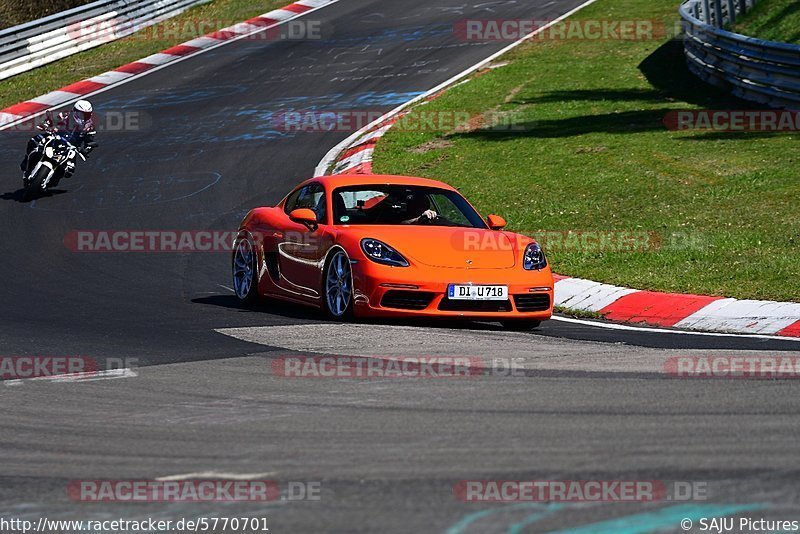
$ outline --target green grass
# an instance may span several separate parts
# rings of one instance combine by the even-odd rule
[[[291,0],[216,0],[210,3],[193,8],[180,15],[155,26],[140,31],[127,38],[115,41],[16,76],[0,82],[0,109],[60,88],[71,83],[97,75],[200,36],[199,33],[207,33],[287,5]]]
[[[581,319],[603,319],[603,314],[596,312],[574,309],[567,308],[560,306],[555,306],[553,311],[558,314],[574,318]]]
[[[93,0],[38,0],[34,3],[29,0],[4,0],[0,5],[0,30],[21,24],[63,11],[87,4]]]
[[[796,0],[760,0],[753,9],[737,22],[733,29],[738,33],[767,40],[800,44],[800,3]]]
[[[501,59],[511,63],[476,77],[415,112],[464,111],[477,114],[491,110],[512,112],[525,131],[412,132],[394,129],[378,144],[374,172],[419,175],[447,181],[460,189],[483,214],[496,213],[508,219],[510,229],[536,236],[543,231],[645,231],[657,236],[651,248],[633,251],[598,251],[562,246],[547,251],[555,272],[643,289],[766,299],[800,300],[800,233],[797,134],[735,133],[666,130],[662,120],[669,111],[695,108],[740,109],[748,105],[729,98],[693,78],[686,69],[680,41],[532,41]],[[677,2],[654,2],[650,0],[601,0],[575,16],[584,19],[614,20],[661,19],[670,27],[677,18]]]
[[[3,29],[30,21],[86,4],[93,0],[39,0],[35,1],[11,0],[4,0],[0,5],[0,29]]]

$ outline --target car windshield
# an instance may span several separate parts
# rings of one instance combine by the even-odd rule
[[[338,188],[333,192],[334,224],[359,225],[400,225],[407,224],[478,228],[487,228],[480,216],[461,195],[454,191],[431,187],[400,185],[362,185]]]

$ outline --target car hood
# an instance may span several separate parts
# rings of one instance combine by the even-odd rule
[[[413,263],[436,267],[490,269],[501,269],[514,267],[516,260],[515,250],[517,246],[515,234],[487,229],[441,227],[408,225],[410,226],[350,226],[347,230],[360,240],[364,238],[371,238],[379,240],[392,247]]]

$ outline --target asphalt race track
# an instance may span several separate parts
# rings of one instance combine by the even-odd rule
[[[266,516],[271,532],[543,532],[621,532],[680,531],[680,519],[739,513],[759,518],[800,519],[797,458],[800,397],[792,380],[682,380],[664,376],[664,360],[675,355],[800,354],[800,343],[763,338],[654,333],[608,329],[560,321],[548,321],[537,334],[509,333],[492,324],[410,324],[336,325],[303,308],[273,303],[252,311],[239,306],[231,291],[228,253],[77,253],[65,246],[65,237],[77,230],[233,230],[250,207],[273,204],[310,173],[327,151],[352,132],[280,132],[269,126],[268,113],[308,109],[386,111],[436,86],[508,44],[462,42],[453,35],[453,23],[466,17],[553,19],[579,5],[582,0],[532,1],[442,0],[343,0],[307,16],[319,21],[326,39],[299,41],[236,41],[91,97],[96,111],[138,113],[139,128],[101,133],[99,150],[50,196],[22,203],[18,167],[28,134],[0,132],[4,182],[0,213],[4,231],[0,270],[5,281],[0,309],[0,356],[73,355],[137,360],[135,374],[72,382],[33,381],[1,384],[0,517],[55,518]],[[66,496],[69,481],[84,479],[149,479],[211,473],[215,476],[320,482],[320,500],[261,504],[75,503]],[[520,358],[525,370],[516,376],[482,376],[464,380],[292,380],[271,374],[270,360],[289,354],[328,354],[384,357],[426,355]],[[455,483],[470,480],[660,480],[706,484],[709,499],[687,503],[464,503],[453,496]]]

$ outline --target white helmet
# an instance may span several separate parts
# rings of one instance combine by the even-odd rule
[[[72,118],[77,126],[82,128],[87,121],[91,120],[93,111],[92,104],[86,100],[79,100],[74,105],[72,113]]]

